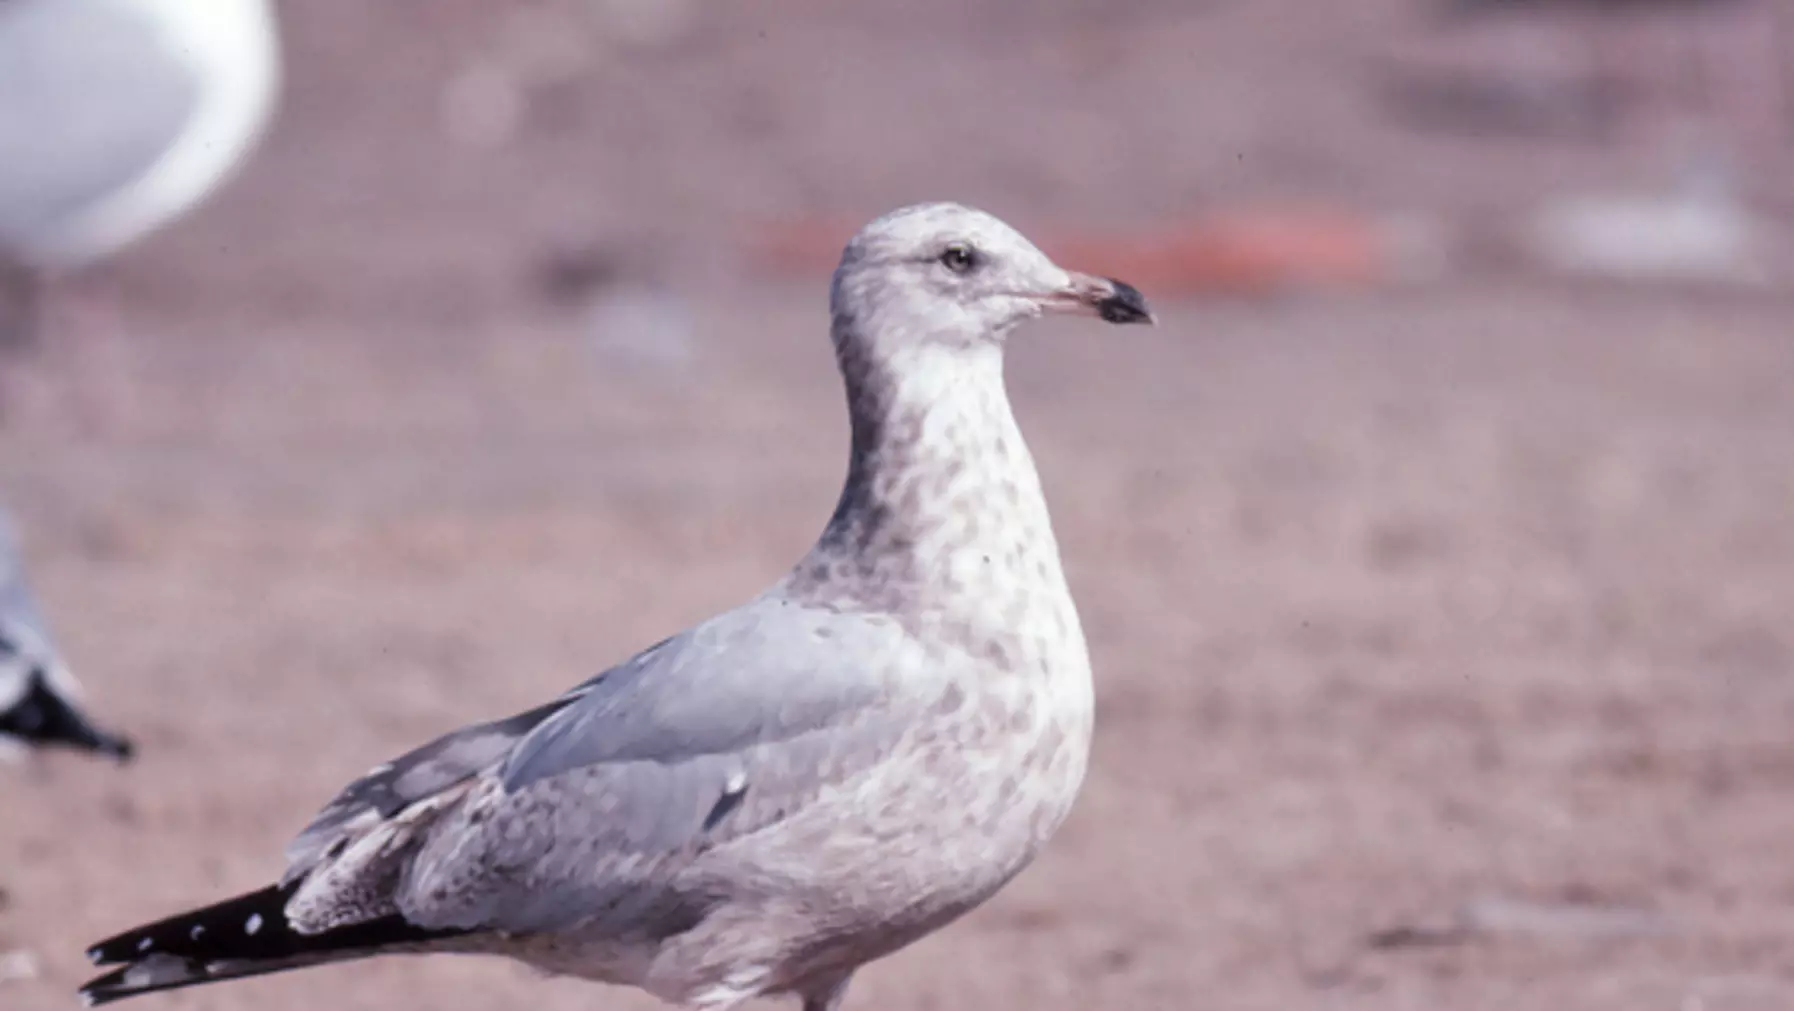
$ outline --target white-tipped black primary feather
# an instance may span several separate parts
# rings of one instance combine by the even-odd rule
[[[92,946],[86,954],[97,965],[121,966],[84,984],[79,993],[89,1007],[144,994],[370,956],[458,936],[460,932],[424,930],[394,915],[312,935],[295,932],[284,910],[296,887],[276,885],[129,930]]]

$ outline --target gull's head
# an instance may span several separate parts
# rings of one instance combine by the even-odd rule
[[[988,213],[949,202],[906,206],[869,223],[847,245],[833,279],[831,302],[837,336],[852,332],[864,339],[970,347],[1000,342],[1016,325],[1050,311],[1091,315],[1113,323],[1151,323],[1155,320],[1138,290],[1120,281],[1071,271],[1057,265],[1016,230]]]

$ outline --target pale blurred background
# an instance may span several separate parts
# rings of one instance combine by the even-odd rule
[[[967,922],[865,972],[849,1003],[862,1009],[1784,1009],[1794,1000],[1794,1],[1584,3],[1400,0],[930,0],[872,5],[678,0],[309,0],[281,5],[285,83],[268,138],[212,201],[113,260],[56,284],[38,346],[0,361],[0,495],[18,516],[40,595],[97,716],[135,736],[142,757],[125,769],[60,754],[0,774],[0,1008],[71,1008],[89,941],[276,875],[283,843],[345,779],[443,729],[515,711],[760,588],[806,547],[831,508],[846,456],[845,418],[825,336],[827,274],[843,239],[872,216],[915,199],[961,199],[1002,215],[1066,264],[1135,281],[1160,309],[1156,331],[1043,323],[1014,341],[1009,365],[1018,412],[1040,464],[1097,665],[1100,711],[1095,763],[1077,814],[1040,864]],[[152,997],[133,1007],[272,1011],[652,1007],[641,995],[538,979],[506,963],[442,957],[337,967]]]

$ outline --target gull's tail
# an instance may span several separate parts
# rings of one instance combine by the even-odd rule
[[[92,946],[86,954],[97,965],[121,966],[86,983],[78,993],[89,1007],[147,993],[355,959],[397,950],[427,950],[431,942],[461,936],[465,932],[425,930],[395,915],[312,934],[301,934],[293,929],[284,910],[298,883],[286,886],[272,886],[130,930]]]

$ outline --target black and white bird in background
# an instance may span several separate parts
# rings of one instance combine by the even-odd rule
[[[99,728],[78,708],[79,688],[53,643],[46,624],[27,585],[20,548],[11,522],[0,516],[0,753],[20,753],[35,747],[62,746],[105,755],[123,761],[130,757],[134,748],[127,739]]]

